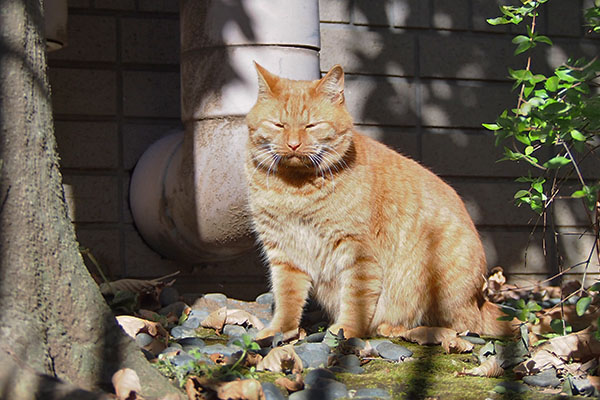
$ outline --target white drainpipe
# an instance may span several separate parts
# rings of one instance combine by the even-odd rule
[[[181,69],[182,117],[186,131],[169,135],[155,143],[142,155],[133,173],[130,189],[130,201],[135,224],[147,243],[165,257],[188,262],[217,261],[236,257],[250,249],[253,245],[247,212],[247,188],[243,169],[247,132],[244,117],[256,100],[257,80],[253,59],[274,73],[293,79],[317,79],[320,75],[318,51],[320,47],[318,0],[181,0]]]

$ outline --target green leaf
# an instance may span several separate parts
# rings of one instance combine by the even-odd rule
[[[494,123],[483,123],[482,126],[489,130],[494,131],[496,131],[502,129],[498,124]]]
[[[563,156],[556,156],[544,163],[543,166],[550,169],[554,169],[559,168],[572,162],[571,161],[570,159]]]
[[[532,188],[539,193],[543,193],[543,182],[533,182],[531,185]]]
[[[524,153],[526,154],[524,155],[529,155],[534,152],[534,147],[530,145],[526,147]]]
[[[530,195],[530,192],[527,190],[519,190],[519,191],[515,193],[514,197],[515,199],[525,197]]]
[[[535,42],[529,41],[525,42],[523,42],[519,44],[514,52],[514,55],[518,55],[525,52],[531,48],[535,46]]]
[[[506,18],[502,17],[499,17],[495,18],[491,18],[486,20],[487,23],[491,25],[495,25],[508,24],[509,22]]]
[[[582,142],[585,142],[587,139],[587,137],[577,130],[576,129],[572,129],[574,130],[570,131],[570,134],[573,139],[574,140]]]
[[[545,89],[551,92],[556,92],[558,88],[559,78],[558,76],[553,76],[549,78],[548,78],[545,83]]]
[[[515,44],[519,44],[525,42],[527,42],[531,40],[528,36],[522,35],[518,35],[512,39],[512,43]]]
[[[539,36],[535,36],[533,40],[536,42],[539,42],[547,44],[551,46],[553,45],[553,43],[551,39],[549,37],[541,35],[537,35]]]
[[[578,316],[582,316],[585,313],[592,301],[592,298],[588,296],[589,297],[583,297],[578,300],[576,304],[576,311]]]

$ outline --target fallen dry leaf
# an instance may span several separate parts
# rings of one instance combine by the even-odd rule
[[[225,306],[212,313],[202,321],[201,325],[206,328],[212,328],[219,332],[223,329],[224,325],[229,324],[252,326],[260,330],[264,328],[264,324],[255,316],[243,310],[235,309],[228,310]]]
[[[135,340],[136,336],[140,333],[147,333],[154,339],[149,344],[143,347],[146,350],[156,355],[166,348],[168,343],[168,333],[160,323],[154,322],[131,316],[125,315],[115,317],[117,321],[127,334],[129,336]]]
[[[600,356],[600,342],[594,338],[594,327],[589,327],[581,331],[564,336],[553,338],[538,347],[538,351],[547,351],[559,357],[564,360],[572,360],[584,362],[596,357]]]
[[[168,283],[164,283],[165,280],[174,276],[180,273],[180,270],[175,272],[152,280],[128,279],[123,279],[107,283],[106,282],[99,285],[101,293],[104,295],[116,293],[118,291],[126,291],[134,293],[141,293],[158,287],[171,285],[174,281]]]
[[[164,329],[160,323],[155,322],[131,316],[126,315],[116,316],[117,321],[128,335],[129,336],[135,339],[136,335],[141,332],[145,332],[154,337],[159,336],[164,337],[168,337],[168,332]]]
[[[258,364],[263,358],[260,354],[256,353],[248,352],[244,361],[244,365],[247,367],[252,367],[252,366],[256,367]]]
[[[290,370],[295,373],[301,373],[303,366],[301,359],[296,353],[292,345],[285,345],[285,346],[274,348],[259,362],[256,369],[259,371],[264,371],[266,370],[274,372],[281,372],[285,370]]]
[[[417,343],[420,345],[430,345],[441,344],[445,338],[446,340],[457,336],[457,331],[448,328],[420,326],[401,333],[400,337],[408,341]]]
[[[216,331],[221,332],[225,323],[227,316],[227,307],[223,307],[213,312],[202,321],[201,324],[202,327],[215,329]]]
[[[111,381],[115,390],[116,395],[119,400],[138,400],[143,398],[138,395],[141,391],[141,385],[137,374],[134,370],[127,368],[119,370],[113,374]]]
[[[479,366],[469,370],[464,370],[457,375],[475,376],[490,377],[497,377],[503,375],[504,369],[500,365],[497,360],[495,356],[491,356],[486,360]]]
[[[295,377],[295,380],[292,380],[286,377],[281,377],[275,380],[274,384],[278,385],[286,389],[290,393],[302,390],[304,387],[304,381],[302,375],[298,373]]]
[[[589,375],[587,377],[588,380],[596,390],[600,391],[600,378],[599,376],[595,376]]]
[[[196,376],[191,376],[186,382],[184,387],[189,400],[206,400],[214,398],[214,390],[212,389],[215,383],[205,378],[198,377]]]
[[[452,337],[448,336],[444,337],[441,344],[447,354],[457,354],[471,352],[475,346],[472,343],[460,337]]]
[[[259,381],[254,379],[247,379],[245,380],[239,380],[225,383],[219,386],[217,390],[217,397],[222,400],[264,400],[265,396]]]

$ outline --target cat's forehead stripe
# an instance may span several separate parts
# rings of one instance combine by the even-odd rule
[[[289,117],[293,119],[299,119],[301,118],[307,120],[309,119],[309,111],[307,107],[308,101],[310,100],[307,91],[300,88],[291,88],[289,92],[286,96],[283,109],[282,117],[285,116]]]

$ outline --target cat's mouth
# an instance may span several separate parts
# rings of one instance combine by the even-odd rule
[[[287,166],[295,167],[308,166],[312,165],[310,161],[309,157],[306,156],[298,153],[289,153],[285,155],[284,156],[282,160]]]

